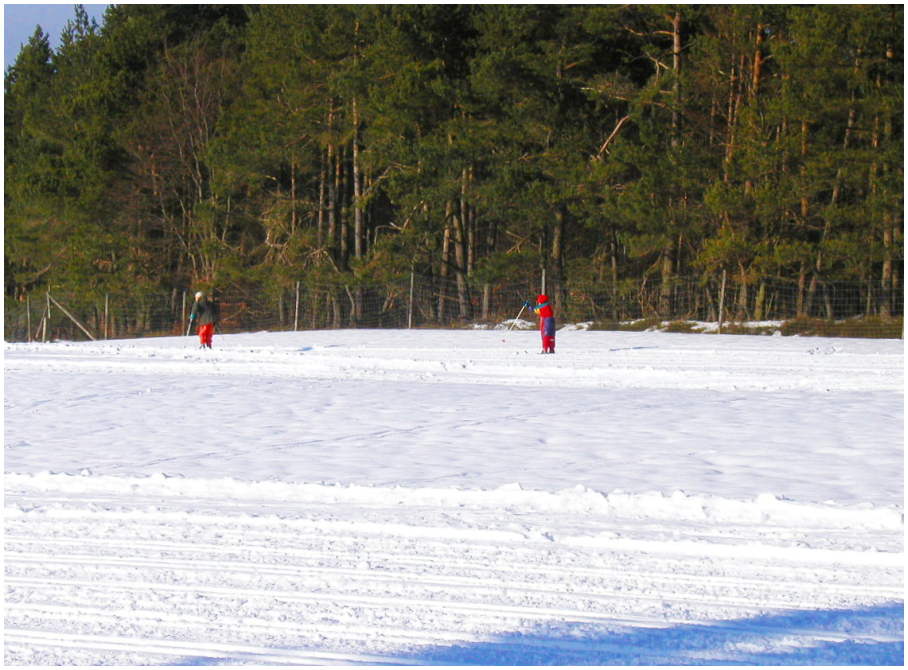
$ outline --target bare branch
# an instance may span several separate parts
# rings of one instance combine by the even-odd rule
[[[601,160],[603,153],[607,153],[608,146],[617,135],[624,124],[629,120],[630,116],[625,116],[619,120],[614,129],[599,150],[596,156],[596,160]]]

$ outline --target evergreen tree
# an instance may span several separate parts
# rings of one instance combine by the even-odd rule
[[[4,85],[4,196],[4,261],[7,295],[19,297],[39,285],[45,275],[53,268],[55,247],[53,226],[46,215],[57,186],[49,175],[50,167],[60,153],[59,146],[45,138],[44,112],[48,106],[49,90],[54,73],[49,39],[39,26],[5,74]]]
[[[55,53],[39,28],[5,75],[5,294],[16,297],[50,286],[81,291],[183,289],[192,283],[283,290],[297,282],[334,285],[328,297],[337,325],[358,320],[366,283],[414,272],[437,281],[435,317],[473,319],[474,292],[500,282],[537,282],[541,274],[557,303],[563,286],[591,301],[615,296],[626,286],[659,285],[662,294],[645,308],[653,313],[674,312],[676,277],[697,273],[706,284],[729,272],[741,314],[762,316],[770,302],[769,281],[786,280],[799,286],[802,313],[835,317],[829,295],[835,282],[860,280],[866,286],[865,308],[889,316],[903,275],[903,8],[898,6],[644,5],[111,5],[99,28],[78,5]]]

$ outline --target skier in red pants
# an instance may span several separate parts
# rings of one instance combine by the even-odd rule
[[[190,315],[190,324],[197,324],[201,347],[199,348],[211,348],[214,330],[218,321],[219,311],[216,303],[209,301],[203,291],[199,291],[195,295],[196,300],[192,308]]]
[[[531,308],[540,317],[540,329],[542,340],[543,354],[555,354],[555,331],[556,327],[554,315],[548,296],[542,294],[537,297],[537,305],[532,305],[529,301],[525,302],[525,306]]]

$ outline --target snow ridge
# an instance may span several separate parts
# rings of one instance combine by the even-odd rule
[[[257,501],[263,504],[301,503],[363,505],[378,504],[390,507],[448,507],[510,510],[517,513],[577,514],[607,519],[648,519],[670,522],[706,521],[743,524],[759,523],[767,526],[811,528],[816,530],[837,529],[903,531],[903,512],[894,506],[880,508],[868,503],[849,506],[834,503],[814,504],[781,499],[771,494],[763,494],[752,500],[739,501],[707,496],[693,496],[677,490],[668,497],[659,492],[632,495],[618,491],[604,494],[582,486],[556,492],[526,490],[518,483],[505,485],[493,491],[480,490],[381,488],[352,485],[301,484],[277,481],[249,482],[228,478],[211,480],[176,477],[160,474],[144,477],[93,476],[87,469],[76,477],[65,473],[5,474],[4,491],[27,495],[28,491],[53,492],[80,495],[154,497],[220,501],[231,503]]]

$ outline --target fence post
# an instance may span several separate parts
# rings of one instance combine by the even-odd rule
[[[50,296],[49,289],[46,293],[46,306],[44,318],[43,323],[43,327],[42,342],[46,343],[47,339],[47,335],[48,323],[50,316]]]
[[[44,327],[45,323],[46,311],[46,307],[45,310],[42,314],[41,318],[39,321],[39,325],[33,337],[34,340],[38,340],[39,334]]]
[[[295,288],[295,304],[294,327],[294,331],[298,330],[299,303],[300,301],[300,281],[297,281]]]
[[[727,271],[723,269],[719,303],[718,326],[718,334],[722,334],[722,327],[724,316],[724,303],[726,284],[726,277]]]
[[[414,294],[415,274],[413,270],[411,270],[410,281],[410,285],[408,307],[408,329],[412,329],[413,319]]]

